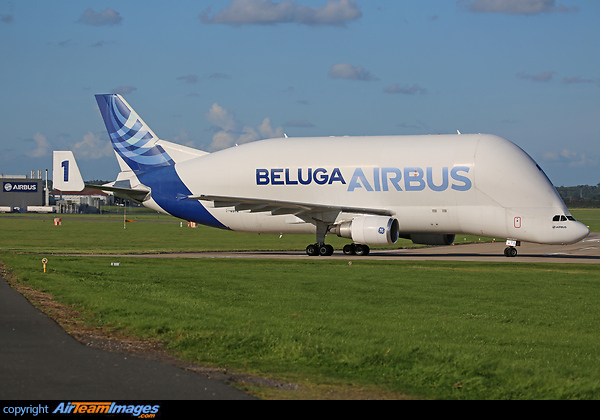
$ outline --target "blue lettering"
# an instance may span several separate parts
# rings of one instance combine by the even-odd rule
[[[436,191],[445,191],[448,187],[448,167],[442,167],[442,184],[438,186],[434,184],[433,177],[433,167],[427,167],[427,184],[431,190]]]
[[[381,191],[380,184],[379,168],[378,167],[374,167],[373,169],[374,187],[375,191]]]
[[[361,167],[355,168],[347,190],[349,193],[361,188],[369,192],[378,191],[390,191],[392,185],[395,191],[422,191],[427,188],[433,191],[440,192],[447,191],[450,185],[450,179],[452,179],[451,189],[458,191],[469,191],[472,186],[472,181],[468,175],[471,168],[467,166],[454,166],[449,172],[449,167],[445,166],[438,169],[434,167],[428,167],[424,170],[419,167],[407,167],[403,168],[391,167],[372,167],[373,177],[369,180]],[[318,185],[331,185],[336,182],[347,184],[340,169],[335,167],[329,175],[327,169],[321,167],[316,169],[308,168],[297,168],[297,178],[293,177],[296,169],[284,168],[256,169],[256,185],[309,185],[313,182]],[[404,177],[404,187],[399,185]]]
[[[307,185],[311,183],[312,177],[312,168],[308,168],[308,177],[305,181],[302,177],[302,168],[298,168],[298,181],[303,185]]]
[[[286,168],[285,171],[285,181],[286,185],[297,185],[298,183],[298,181],[294,180],[290,180],[289,175],[289,168]]]
[[[464,183],[461,185],[457,185],[453,183],[451,188],[457,191],[466,191],[470,189],[472,185],[471,181],[468,177],[458,174],[458,172],[464,172],[469,173],[470,168],[466,166],[457,166],[452,168],[451,172],[451,176],[453,180]]]
[[[256,185],[308,185],[314,182],[319,185],[332,184],[339,181],[342,184],[347,184],[339,168],[333,168],[331,175],[328,174],[328,170],[324,168],[318,168],[314,170],[311,168],[297,168],[297,178],[294,178],[293,173],[295,169],[285,168],[273,168],[269,170],[261,168],[256,170]],[[306,174],[302,172],[306,170]],[[304,178],[305,175],[308,177]]]
[[[269,174],[268,170],[264,169],[257,169],[256,172],[256,184],[259,185],[268,185],[269,183]]]
[[[63,167],[64,171],[64,182],[68,182],[69,180],[69,162],[70,161],[66,160],[61,163],[61,167]]]
[[[395,176],[389,180],[397,191],[403,191],[399,184],[402,178],[402,174],[399,168],[387,167],[381,168],[381,178],[383,189],[383,191],[388,191],[388,174],[395,174]]]
[[[373,191],[373,189],[367,180],[361,168],[356,168],[353,175],[347,191],[353,191],[357,188],[361,188],[363,187],[368,191]]]
[[[274,185],[284,185],[284,181],[282,180],[280,180],[281,173],[283,173],[283,169],[271,169],[271,184]]]
[[[322,185],[328,182],[328,177],[326,173],[327,171],[323,168],[319,168],[314,171],[313,176],[315,183]],[[323,173],[325,174],[318,178],[317,175],[319,173]]]
[[[405,190],[408,191],[421,191],[425,189],[425,182],[423,178],[424,173],[422,169],[417,167],[408,167],[404,168]],[[413,185],[415,183],[418,185]]]
[[[346,184],[346,183],[341,173],[339,168],[335,168],[332,172],[332,173],[329,180],[329,184],[331,184],[335,181],[341,182],[342,184]]]

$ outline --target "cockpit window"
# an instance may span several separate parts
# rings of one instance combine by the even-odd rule
[[[575,221],[574,217],[569,215],[570,216],[562,215],[555,215],[552,220],[556,222],[559,221],[565,221],[569,220],[571,221]]]

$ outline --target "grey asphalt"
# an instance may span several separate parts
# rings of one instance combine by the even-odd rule
[[[253,398],[223,382],[161,362],[139,358],[127,354],[115,353],[85,346],[64,331],[61,327],[31,304],[26,298],[11,288],[5,280],[0,277],[0,400],[196,400],[244,400]]]
[[[309,257],[304,251],[265,251],[243,252],[211,252],[189,253],[122,255],[110,255],[110,257],[121,258],[133,257],[144,258],[243,258],[296,259],[317,260],[328,259],[353,261],[370,260],[389,260],[394,261],[417,260],[425,261],[430,260],[519,263],[537,262],[558,263],[600,264],[600,233],[594,232],[582,241],[568,245],[552,245],[525,243],[518,247],[518,256],[513,258],[505,257],[503,251],[506,246],[504,241],[460,244],[461,237],[457,236],[455,246],[445,246],[388,250],[372,250],[368,256],[346,256],[338,249],[332,256],[324,257]],[[93,255],[99,257],[107,257],[107,255]],[[87,257],[91,255],[80,255]]]

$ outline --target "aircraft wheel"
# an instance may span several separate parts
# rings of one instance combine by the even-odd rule
[[[309,244],[306,248],[306,253],[310,256],[315,256],[319,255],[319,248],[317,244]]]
[[[369,254],[370,250],[370,248],[366,245],[359,244],[355,244],[355,254],[358,256],[365,256]]]
[[[334,251],[333,246],[324,244],[319,247],[319,255],[324,256],[332,256]]]
[[[508,257],[516,257],[518,252],[516,248],[511,246],[512,247],[509,247],[505,248],[504,253],[505,256]]]
[[[354,244],[346,244],[343,248],[343,253],[346,255],[355,255],[355,248]]]

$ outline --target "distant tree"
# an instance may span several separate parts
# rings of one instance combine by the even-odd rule
[[[600,207],[600,183],[595,186],[583,185],[564,187],[556,187],[558,192],[568,207]]]

